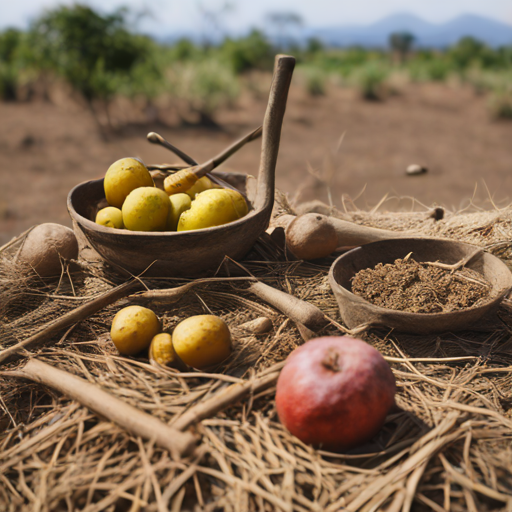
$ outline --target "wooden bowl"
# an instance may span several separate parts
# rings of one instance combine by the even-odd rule
[[[114,266],[136,275],[144,272],[145,276],[195,277],[214,272],[227,256],[236,260],[244,257],[250,250],[259,236],[267,229],[274,203],[275,169],[279,146],[282,122],[295,61],[292,56],[276,56],[274,75],[263,125],[260,169],[253,193],[248,189],[244,175],[234,175],[216,174],[237,187],[247,196],[250,210],[246,216],[228,224],[199,230],[179,232],[137,232],[103,227],[93,222],[99,208],[106,206],[102,180],[89,181],[76,186],[69,194],[67,204],[69,213],[78,236],[83,235],[99,255]]]
[[[442,313],[412,313],[388,309],[374,305],[351,292],[351,280],[358,271],[367,268],[373,268],[379,263],[392,263],[399,258],[403,258],[412,251],[411,257],[419,262],[432,261],[453,264],[474,252],[477,246],[449,240],[412,238],[388,240],[371,243],[356,248],[337,258],[331,267],[329,275],[329,282],[338,303],[342,319],[350,329],[363,324],[392,328],[398,331],[415,334],[426,334],[462,330],[466,329],[485,316],[497,309],[501,301],[512,288],[512,274],[506,265],[498,258],[488,253],[483,252],[472,258],[466,266],[480,273],[491,284],[491,292],[488,302],[479,306],[457,311]]]

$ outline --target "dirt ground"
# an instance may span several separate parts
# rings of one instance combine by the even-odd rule
[[[442,84],[408,85],[382,102],[364,102],[353,90],[331,87],[326,96],[312,98],[297,84],[292,86],[283,132],[277,171],[277,186],[294,198],[304,201],[316,198],[327,201],[327,187],[308,172],[308,164],[325,177],[332,173],[330,189],[334,204],[341,208],[343,195],[356,198],[355,205],[362,209],[373,208],[387,193],[389,198],[380,208],[391,210],[410,209],[415,206],[412,197],[426,205],[439,204],[455,211],[468,206],[477,186],[474,203],[488,209],[493,207],[490,198],[498,205],[510,204],[512,193],[512,122],[491,121],[485,107],[486,98],[476,95],[469,89]],[[176,162],[176,158],[163,149],[147,143],[145,136],[148,131],[156,131],[200,161],[211,157],[234,140],[262,122],[266,104],[266,95],[246,94],[235,107],[220,112],[217,118],[224,130],[184,127],[175,122],[171,112],[161,114],[167,123],[148,123],[133,115],[127,106],[118,105],[117,119],[125,119],[124,128],[108,141],[103,140],[90,113],[71,101],[0,104],[0,243],[4,243],[35,223],[54,222],[71,225],[66,208],[66,197],[70,189],[80,182],[101,177],[113,161],[126,156],[138,156],[148,163]],[[253,143],[227,162],[223,168],[257,174],[260,144]],[[404,171],[411,162],[428,166],[429,173],[418,176],[407,176]],[[344,137],[337,153],[336,148],[343,133]],[[345,201],[347,207],[354,208],[353,202]]]

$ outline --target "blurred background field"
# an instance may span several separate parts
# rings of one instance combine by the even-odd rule
[[[156,131],[200,161],[213,156],[233,140],[259,125],[263,119],[275,53],[286,52],[298,58],[284,125],[276,185],[294,201],[318,199],[341,208],[415,209],[438,203],[450,209],[500,207],[512,201],[512,26],[508,44],[487,42],[467,34],[448,44],[432,44],[411,30],[392,30],[383,41],[355,46],[338,43],[325,33],[306,33],[301,15],[289,11],[269,12],[262,28],[236,35],[220,30],[228,5],[202,13],[203,29],[201,37],[175,38],[171,40],[144,35],[130,10],[102,11],[84,4],[71,4],[37,12],[25,28],[3,28],[0,33],[0,244],[34,224],[49,221],[70,224],[65,205],[67,192],[81,181],[102,177],[111,163],[125,156],[138,156],[148,163],[174,162],[177,158],[145,140],[147,132]],[[223,166],[227,169],[258,174],[259,142],[246,147]],[[406,166],[416,163],[428,168],[426,175],[406,176]]]

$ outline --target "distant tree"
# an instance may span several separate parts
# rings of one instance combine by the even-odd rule
[[[274,52],[272,46],[264,34],[258,30],[254,29],[246,36],[235,40],[227,38],[223,43],[220,49],[232,66],[234,71],[239,74],[252,69],[258,69],[271,70],[273,64]]]
[[[320,39],[313,37],[307,39],[306,46],[306,52],[310,54],[315,54],[320,52],[324,49],[324,45]]]
[[[303,19],[299,14],[292,12],[270,12],[265,17],[268,24],[273,27],[274,37],[279,48],[285,48],[289,46],[292,38],[291,31],[300,27],[303,25]]]
[[[489,51],[488,47],[481,41],[469,36],[462,38],[454,45],[449,49],[448,54],[450,59],[458,70],[461,71],[467,68],[472,64],[476,62],[481,62]]]
[[[17,97],[17,90],[19,74],[18,64],[19,50],[22,43],[23,33],[16,29],[10,28],[0,34],[0,97],[5,101],[14,101]]]
[[[130,73],[136,65],[147,57],[151,43],[148,38],[132,34],[127,28],[126,17],[126,10],[120,10],[108,15],[102,15],[85,5],[75,4],[69,7],[64,6],[48,11],[35,22],[31,29],[31,38],[35,62],[63,77],[85,101],[102,129],[95,103],[99,102],[103,107],[110,125],[108,105],[118,90],[122,81],[129,79]]]
[[[394,32],[389,37],[389,43],[391,48],[398,56],[400,63],[404,63],[408,55],[412,48],[415,38],[413,34],[409,32]]]

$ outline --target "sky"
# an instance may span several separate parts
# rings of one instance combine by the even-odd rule
[[[353,24],[368,25],[394,13],[409,12],[431,22],[440,23],[447,21],[461,14],[471,13],[502,21],[512,25],[512,0],[506,0],[315,0],[102,0],[83,0],[79,3],[87,4],[103,12],[110,12],[121,6],[128,6],[133,14],[147,13],[137,21],[137,27],[140,31],[158,36],[170,36],[174,33],[202,32],[212,25],[207,21],[209,13],[221,20],[223,32],[243,33],[252,27],[264,28],[266,14],[272,12],[294,12],[301,16],[306,27],[320,27]],[[24,28],[46,8],[52,8],[61,4],[73,4],[74,0],[0,0],[0,30],[9,26]]]

